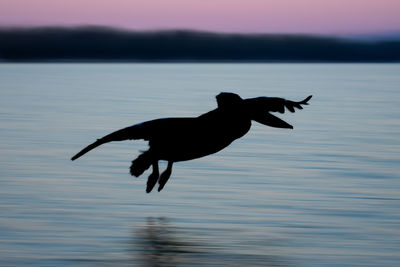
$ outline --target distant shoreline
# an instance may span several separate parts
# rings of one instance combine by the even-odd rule
[[[146,63],[396,63],[400,62],[400,39],[372,41],[352,40],[344,38],[321,36],[278,34],[237,34],[202,32],[181,30],[171,31],[155,31],[139,32],[97,27],[79,27],[75,28],[47,27],[45,28],[0,28],[0,63]]]

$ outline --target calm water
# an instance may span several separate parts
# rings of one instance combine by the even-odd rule
[[[400,266],[400,65],[370,64],[67,64],[1,64],[0,73],[0,265],[59,266]],[[308,107],[294,114],[278,115],[295,126],[294,130],[268,128],[255,123],[247,135],[217,154],[197,160],[175,164],[171,179],[161,193],[145,194],[146,173],[138,180],[128,174],[130,163],[147,144],[141,141],[113,143],[102,146],[74,162],[69,161],[71,156],[96,139],[117,129],[139,122],[165,116],[196,116],[216,107],[214,96],[221,91],[238,92],[242,97],[277,96],[299,101],[310,94],[314,95]]]

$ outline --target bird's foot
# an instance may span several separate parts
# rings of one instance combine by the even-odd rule
[[[168,170],[168,169],[162,173],[158,182],[159,183],[158,192],[160,192],[164,187],[171,175],[171,170]]]
[[[153,164],[153,171],[148,178],[147,183],[146,192],[149,193],[151,192],[157,182],[159,178],[158,163],[154,163],[156,164]]]
[[[150,193],[154,187],[157,182],[158,178],[159,178],[159,174],[153,172],[148,178],[146,190],[147,193]]]
[[[158,192],[160,192],[164,187],[171,175],[173,163],[174,162],[170,161],[168,163],[167,169],[162,173],[158,182],[159,183]]]

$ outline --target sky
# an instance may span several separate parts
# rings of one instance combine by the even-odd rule
[[[222,32],[261,33],[298,33],[321,34],[362,34],[400,31],[400,0],[0,0],[0,26],[6,27],[13,26],[67,26],[92,25],[107,26],[138,30],[171,29],[189,29]]]

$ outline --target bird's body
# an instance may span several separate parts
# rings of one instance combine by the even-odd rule
[[[251,120],[236,117],[237,120],[230,119],[226,119],[226,112],[218,109],[195,118],[167,118],[149,122],[155,127],[148,127],[157,132],[149,140],[150,149],[159,156],[160,159],[175,162],[195,159],[218,152],[232,143],[236,139],[240,138],[248,132],[251,126]]]
[[[150,192],[156,183],[160,182],[159,191],[163,188],[171,173],[173,162],[191,160],[215,153],[225,148],[235,140],[245,135],[250,129],[252,120],[274,127],[285,128],[293,128],[289,124],[268,113],[268,111],[277,111],[283,113],[285,105],[290,111],[294,112],[294,107],[298,108],[307,103],[311,96],[300,102],[294,102],[278,98],[269,98],[263,97],[242,100],[238,95],[231,93],[222,93],[217,96],[218,108],[197,117],[179,118],[163,118],[140,123],[114,132],[98,140],[85,148],[71,159],[74,160],[96,147],[107,142],[134,139],[143,139],[149,141],[149,149],[132,162],[131,174],[138,177],[153,164],[153,172],[149,177],[146,191]],[[168,169],[159,176],[158,160],[168,161]]]

